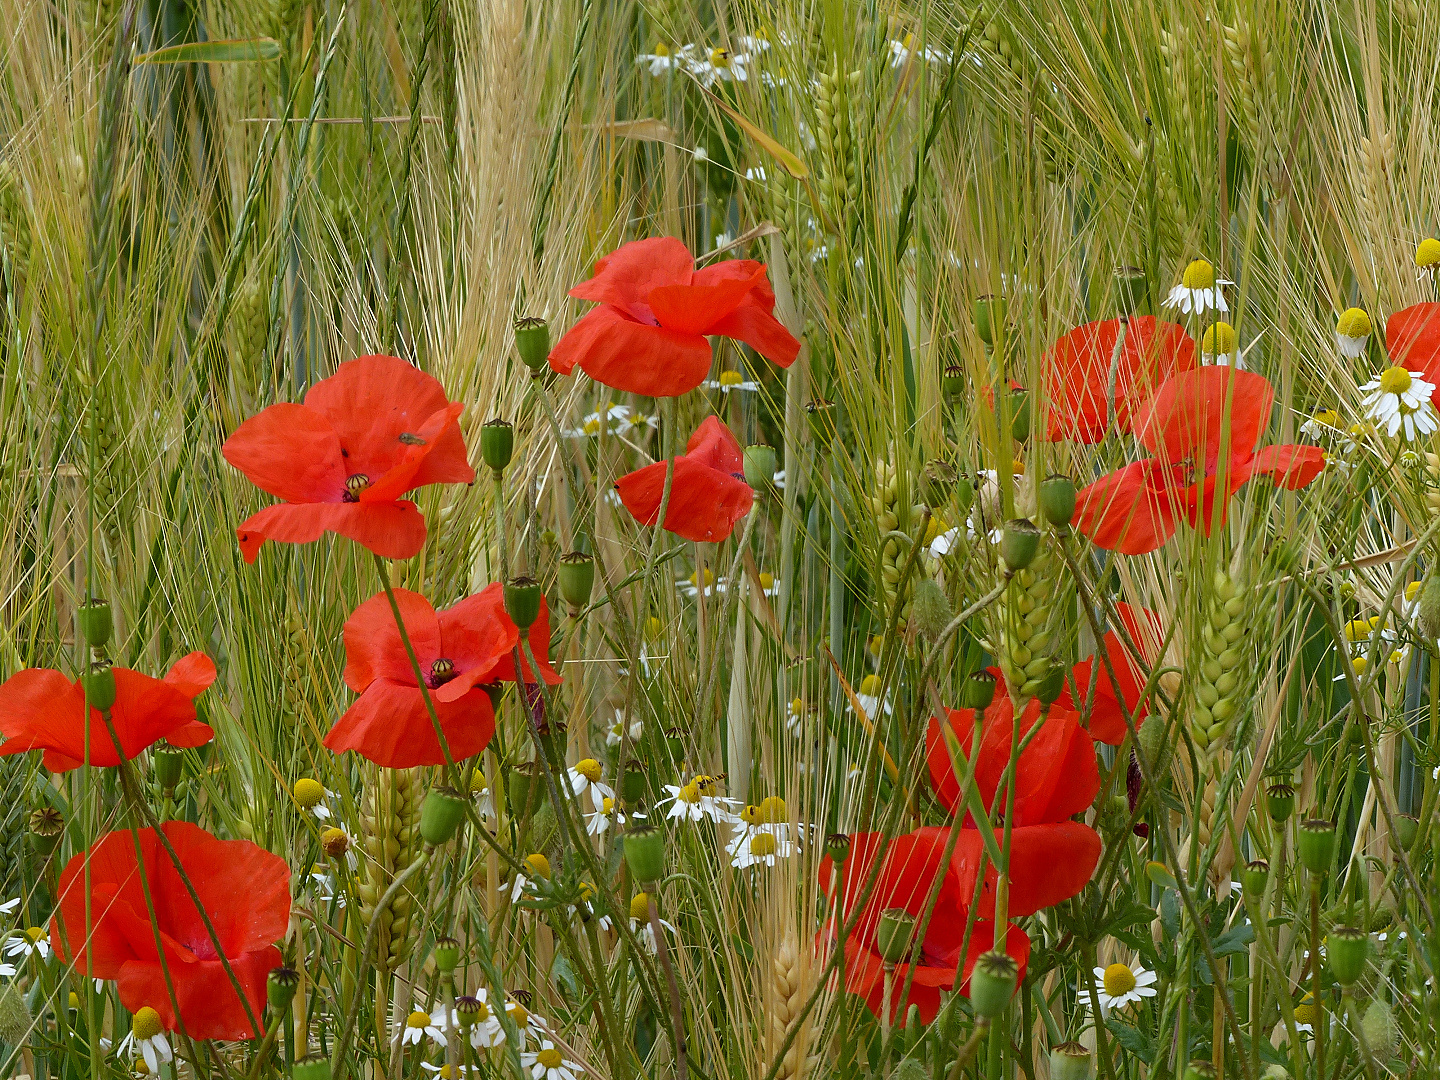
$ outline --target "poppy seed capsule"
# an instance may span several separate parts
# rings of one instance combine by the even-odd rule
[[[955,364],[946,364],[942,372],[941,381],[942,393],[952,401],[961,397],[965,390],[965,378],[963,368]]]
[[[593,590],[595,575],[595,564],[592,556],[582,551],[572,551],[560,557],[557,570],[557,577],[561,595],[565,602],[574,610],[582,609],[589,603]]]
[[[550,334],[548,324],[543,318],[528,317],[515,320],[515,344],[523,362],[534,372],[540,370],[547,364],[550,351]]]
[[[1332,930],[1326,937],[1326,960],[1337,982],[1346,987],[1353,985],[1364,972],[1369,942],[1368,934],[1358,928],[1341,926]]]
[[[1402,850],[1408,851],[1414,844],[1419,828],[1419,819],[1411,815],[1401,814],[1394,819],[1395,831],[1395,836]]]
[[[1135,314],[1144,308],[1148,300],[1148,280],[1144,270],[1134,266],[1116,266],[1113,276],[1118,312],[1122,317]]]
[[[473,1027],[475,1023],[485,1018],[488,1013],[488,1007],[476,997],[467,995],[455,998],[455,1011],[460,1028],[465,1029]]]
[[[460,793],[451,788],[439,787],[433,789],[427,794],[421,807],[420,824],[421,835],[428,845],[437,846],[450,840],[456,833],[465,815],[465,801]]]
[[[528,631],[538,618],[543,592],[540,583],[531,578],[522,576],[513,579],[505,584],[503,591],[504,608],[507,614],[521,632]]]
[[[970,981],[970,1000],[977,1015],[988,1020],[999,1016],[1009,1003],[1014,993],[1019,971],[1018,962],[1006,953],[992,950],[981,955],[976,962]]]
[[[78,610],[78,618],[82,637],[91,648],[103,648],[110,640],[113,630],[112,610],[107,600],[97,598],[92,598]]]
[[[1031,396],[1028,390],[1021,388],[1013,388],[1011,392],[1011,436],[1017,442],[1025,442],[1029,439],[1031,431]]]
[[[981,712],[988,708],[995,698],[998,681],[996,676],[986,669],[972,673],[965,681],[961,691],[961,706]]]
[[[1033,522],[1026,519],[1012,519],[1006,523],[1000,542],[1000,554],[1008,571],[1012,573],[1025,569],[1034,561],[1039,550],[1040,532]]]
[[[90,707],[104,713],[109,711],[115,703],[117,692],[115,679],[110,663],[92,664],[92,670],[82,675],[81,680],[84,689],[86,700]]]
[[[299,973],[291,968],[281,966],[271,969],[267,977],[267,999],[270,1009],[277,1013],[282,1012],[288,1008],[296,995],[300,980]]]
[[[1298,856],[1303,866],[1313,874],[1320,875],[1327,872],[1331,863],[1335,846],[1335,827],[1330,821],[1321,819],[1310,819],[1301,823],[1298,833],[1297,844]]]
[[[38,808],[30,813],[28,820],[30,833],[28,837],[32,850],[41,856],[48,857],[58,846],[64,831],[64,820],[59,811],[52,807],[47,806]]]
[[[993,348],[995,344],[996,329],[1000,329],[1002,333],[1006,315],[1006,302],[1003,296],[987,295],[979,296],[974,302],[973,315],[977,335],[987,347]]]
[[[1137,735],[1137,743],[1153,780],[1158,781],[1169,771],[1173,747],[1167,736],[1167,725],[1163,717],[1151,716],[1144,722],[1136,721],[1140,724]]]
[[[181,750],[164,744],[157,744],[152,752],[152,768],[156,782],[165,793],[173,792],[183,774],[184,758]]]
[[[1076,490],[1074,482],[1069,476],[1062,474],[1052,474],[1041,483],[1039,494],[1040,509],[1047,522],[1057,529],[1067,528],[1073,518],[1076,508]]]
[[[1422,587],[1417,608],[1417,621],[1422,632],[1432,640],[1440,636],[1440,574],[1432,573]]]
[[[826,851],[833,863],[842,864],[848,859],[852,842],[848,834],[840,833],[832,833],[827,836],[825,842]]]
[[[1272,821],[1278,824],[1283,824],[1294,813],[1295,789],[1287,784],[1272,784],[1267,790],[1267,808]]]
[[[961,470],[953,487],[953,493],[954,503],[962,520],[966,517],[974,503],[975,497],[975,487],[973,479],[966,473]]]
[[[647,775],[645,763],[632,757],[626,761],[624,773],[621,785],[621,793],[625,801],[630,804],[635,804],[644,799],[647,788]]]
[[[292,1070],[292,1080],[331,1080],[332,1070],[331,1059],[324,1057],[308,1057],[294,1063]]]
[[[1052,1048],[1049,1055],[1050,1073],[1051,1080],[1090,1080],[1092,1061],[1090,1051],[1080,1042],[1068,1041],[1060,1044]]]
[[[916,917],[903,908],[889,908],[882,911],[876,931],[876,946],[881,958],[888,964],[894,965],[903,961],[909,950],[916,926]]]
[[[664,876],[665,854],[665,836],[663,828],[650,824],[641,824],[624,834],[624,854],[633,878],[638,882],[647,883],[658,881]]]
[[[512,423],[500,418],[494,418],[482,425],[480,443],[482,459],[497,475],[502,474],[512,460],[514,444],[514,431]]]
[[[1242,880],[1244,892],[1249,896],[1258,897],[1263,894],[1268,884],[1269,864],[1262,860],[1256,860],[1248,863],[1243,872]]]
[[[436,967],[441,973],[448,974],[454,971],[459,962],[460,954],[460,943],[452,937],[441,937],[435,941],[433,953]]]
[[[755,444],[744,448],[742,458],[744,479],[751,488],[758,492],[770,492],[774,487],[774,477],[778,467],[776,451],[766,444]]]

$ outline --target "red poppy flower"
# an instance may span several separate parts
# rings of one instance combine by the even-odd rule
[[[31,668],[17,673],[0,686],[0,733],[7,737],[0,747],[0,756],[44,750],[43,765],[52,772],[66,772],[85,763],[85,729],[88,714],[90,737],[90,764],[99,767],[116,767],[121,761],[101,713],[88,707],[82,685],[51,669]],[[117,695],[110,714],[126,760],[132,759],[162,738],[182,747],[199,746],[214,736],[210,728],[197,720],[194,699],[215,677],[214,663],[198,651],[180,659],[162,681],[129,669],[113,668]]]
[[[421,550],[426,534],[424,519],[413,502],[399,498],[412,489],[435,483],[471,483],[474,478],[458,422],[463,404],[449,402],[439,382],[401,359],[387,356],[367,356],[341,364],[336,374],[310,387],[303,404],[275,404],[241,425],[222,446],[225,458],[260,488],[284,501],[250,516],[237,531],[244,560],[253,563],[265,541],[308,543],[331,531],[347,537],[385,558],[410,558]]]
[[[1099,791],[1100,781],[1091,736],[1078,724],[1078,713],[1053,706],[1040,729],[1021,754],[1015,780],[1015,808],[1011,819],[1016,826],[1062,821],[1089,808]],[[980,746],[975,766],[976,785],[986,809],[993,812],[1003,773],[1010,759],[1012,736],[1015,727],[1012,703],[999,669],[991,669],[998,681],[996,697],[983,716]],[[938,800],[953,814],[961,814],[960,791],[950,753],[937,719],[931,716],[927,732],[927,761]],[[968,756],[973,742],[975,709],[948,710],[948,720],[957,737],[961,751]],[[1040,719],[1040,702],[1032,698],[1021,718],[1020,735],[1022,740]],[[964,823],[973,828],[973,819],[967,816]]]
[[[555,344],[548,361],[554,370],[568,376],[577,365],[596,381],[615,389],[655,397],[675,397],[695,389],[704,379],[712,364],[711,335],[738,339],[784,368],[798,356],[800,344],[773,315],[775,297],[766,277],[766,265],[750,260],[725,260],[696,271],[692,255],[681,241],[671,236],[629,242],[597,262],[592,278],[569,291],[571,296],[601,304],[584,316]]]
[[[687,442],[686,453],[676,458],[664,528],[682,537],[697,542],[720,542],[729,537],[736,523],[750,511],[755,494],[743,478],[743,459],[740,445],[729,429],[714,415],[703,421]],[[662,460],[621,477],[615,486],[625,508],[644,525],[653,526],[658,518],[668,464]]]
[[[1121,325],[1119,318],[1086,324],[1059,338],[1044,357],[1044,384],[1048,402],[1048,438],[1052,441],[1067,439],[1086,444],[1099,442],[1107,431],[1111,364]],[[1130,431],[1132,418],[1169,376],[1195,368],[1195,344],[1181,326],[1145,316],[1130,319],[1118,360],[1115,388],[1116,425],[1120,431]]]
[[[1119,635],[1113,630],[1103,634],[1103,642],[1126,706],[1138,731],[1148,712],[1148,706],[1140,700],[1147,679]],[[1087,729],[1096,741],[1117,747],[1124,740],[1127,730],[1115,687],[1102,662],[1095,684],[1095,691]],[[1115,607],[1128,632],[1130,639],[1141,649],[1146,665],[1153,664],[1154,653],[1164,637],[1159,617],[1155,612],[1118,602]],[[1082,696],[1088,692],[1095,658],[1091,657],[1076,664],[1072,670],[1074,684]],[[1055,705],[1077,711],[1080,706],[1074,701],[1068,683]]]
[[[1078,894],[1091,879],[1102,850],[1100,836],[1083,822],[1065,821],[1012,827],[1010,840],[1009,885],[1006,910],[1008,918],[1019,918],[1052,906]],[[963,828],[952,859],[963,893],[972,897],[983,851],[983,840],[977,829]],[[986,874],[977,909],[979,918],[994,919],[998,870],[986,859]],[[1003,845],[1003,828],[994,829],[996,845]]]
[[[1078,493],[1076,527],[1100,547],[1134,555],[1156,550],[1172,536],[1181,518],[1209,534],[1216,500],[1220,501],[1221,522],[1231,495],[1252,478],[1267,476],[1277,485],[1294,490],[1308,485],[1324,466],[1324,452],[1315,446],[1294,445],[1257,447],[1269,421],[1273,395],[1271,384],[1259,375],[1222,366],[1210,366],[1176,375],[1165,382],[1134,423],[1139,441],[1153,456],[1101,477]]]
[[[991,922],[976,921],[962,962],[968,894],[952,865],[943,863],[949,829],[926,827],[887,842],[881,833],[854,834],[840,882],[830,856],[823,858],[819,871],[820,886],[828,893],[833,889],[843,900],[847,923],[868,881],[876,858],[884,859],[873,890],[846,944],[846,989],[865,998],[870,1011],[878,1017],[883,1009],[883,964],[875,938],[883,910],[899,907],[922,919],[937,875],[943,875],[939,894],[925,934],[909,995],[902,1000],[901,989],[910,972],[909,963],[895,965],[893,1019],[903,1023],[909,1004],[916,1004],[921,1022],[932,1022],[940,1006],[940,992],[967,982],[976,959],[993,947],[994,926]],[[1011,926],[1006,936],[1006,951],[1021,963],[1021,978],[1030,952],[1029,938],[1017,927]]]
[[[396,599],[452,755],[458,761],[483,751],[494,733],[494,710],[485,685],[515,680],[513,656],[520,632],[504,611],[502,586],[497,583],[438,614],[421,594],[396,589]],[[347,661],[343,679],[360,696],[328,733],[323,743],[336,754],[351,750],[386,768],[444,764],[444,756],[387,598],[382,592],[359,606],[346,622],[344,632]],[[550,634],[547,608],[542,597],[540,615],[529,633],[529,642],[546,683],[561,682],[548,660]],[[522,660],[527,683],[534,679],[528,660]]]
[[[131,1013],[147,1006],[156,1011],[167,1029],[177,1028],[176,1001],[184,1031],[198,1040],[255,1038],[262,1032],[252,1025],[185,885],[153,828],[138,830],[139,856],[130,830],[111,831],[88,851],[73,856],[60,875],[58,908],[49,930],[59,958],[81,973],[92,963],[95,977],[116,981],[121,1001]],[[174,820],[161,825],[208,915],[220,945],[257,1021],[263,1017],[268,972],[282,961],[274,942],[286,934],[290,911],[290,872],[283,859],[246,840],[220,840],[193,824]],[[86,956],[85,864],[89,862],[92,935]],[[147,884],[154,903],[156,923],[152,925],[144,891]],[[156,944],[156,927],[164,952],[164,964]],[[175,990],[173,1002],[166,981],[167,972]]]
[[[1440,372],[1440,303],[1429,302],[1413,305],[1393,314],[1387,321],[1385,329],[1387,350],[1394,363],[1407,369],[1423,371],[1426,382],[1436,382]]]

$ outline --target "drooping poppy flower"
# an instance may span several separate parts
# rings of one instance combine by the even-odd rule
[[[675,237],[657,237],[628,243],[596,262],[594,275],[568,293],[574,298],[599,302],[556,343],[548,359],[553,370],[568,376],[578,364],[591,378],[614,389],[654,397],[675,397],[697,388],[708,374],[713,359],[709,336],[723,336],[740,340],[782,367],[788,367],[799,353],[799,343],[774,316],[775,297],[766,277],[766,265],[750,260],[725,260],[696,271],[689,249]]]
[[[494,709],[486,685],[515,680],[513,652],[519,641],[519,630],[504,611],[502,586],[497,583],[438,614],[424,596],[407,590],[395,590],[396,601],[454,760],[470,757],[484,749],[494,734]],[[343,679],[360,696],[324,738],[325,745],[336,754],[351,750],[386,768],[404,768],[445,763],[442,751],[387,597],[382,592],[358,606],[343,627],[347,661]],[[548,611],[542,597],[540,614],[528,635],[542,678],[551,685],[562,681],[548,661],[549,635]],[[527,683],[535,679],[529,663],[521,657]]]
[[[664,529],[691,541],[719,543],[729,537],[736,523],[750,511],[755,494],[743,478],[743,459],[740,445],[728,428],[716,416],[707,417],[688,440],[685,454],[676,457]],[[657,522],[668,464],[662,460],[621,477],[615,487],[625,508],[643,525],[652,526]]]
[[[901,988],[911,972],[908,962],[895,965],[892,1021],[904,1022],[909,1004],[916,1004],[921,1022],[931,1023],[940,1007],[940,992],[967,982],[977,957],[993,947],[994,923],[976,921],[962,958],[969,899],[954,866],[943,861],[950,830],[926,827],[888,841],[879,832],[852,835],[850,853],[838,878],[830,856],[823,858],[818,875],[822,889],[843,899],[846,923],[860,900],[876,859],[883,859],[875,886],[844,946],[846,951],[846,990],[864,997],[871,1012],[878,1017],[883,1010],[883,961],[875,938],[883,911],[900,907],[921,921],[936,880],[940,876],[940,891],[925,933],[909,996],[901,998]],[[1011,926],[1005,938],[1006,951],[1021,964],[1021,979],[1030,951],[1030,941],[1021,929]],[[833,921],[826,931],[832,936],[838,932]]]
[[[242,424],[221,448],[226,459],[263,490],[283,501],[251,516],[237,530],[243,557],[253,563],[265,541],[309,543],[329,531],[348,537],[381,557],[401,559],[416,555],[425,542],[425,521],[415,504],[400,497],[413,489],[436,483],[471,483],[474,479],[458,421],[464,404],[448,401],[438,380],[394,356],[367,356],[341,364],[336,374],[311,386],[303,404],[276,403]]]
[[[236,993],[192,898],[153,828],[138,830],[139,852],[129,829],[107,833],[88,851],[73,856],[60,875],[57,910],[50,927],[50,938],[61,960],[83,974],[91,964],[95,978],[116,981],[121,1001],[131,1013],[146,1007],[156,1010],[167,1030],[182,1026],[193,1039],[250,1039],[262,1033],[247,1017],[245,1002],[256,1020],[263,1023],[267,973],[282,962],[274,943],[286,934],[290,912],[290,873],[285,861],[248,840],[221,840],[189,822],[171,821],[161,826],[211,922],[222,951],[244,993],[244,1003]],[[92,931],[88,953],[85,944],[87,855],[89,862]],[[164,955],[163,967],[144,891],[148,884]],[[175,989],[172,1002],[166,976]]]
[[[1008,918],[1019,918],[1058,904],[1080,893],[1093,875],[1102,851],[1101,839],[1094,829],[1080,822],[1064,821],[1012,827],[1010,840],[1009,883],[1006,910]],[[952,862],[965,895],[972,896],[983,855],[983,839],[976,828],[961,829]],[[994,919],[998,870],[986,859],[985,879],[976,909],[979,918]],[[1003,846],[1003,828],[994,829],[996,844]]]
[[[1087,730],[1096,741],[1117,747],[1124,740],[1127,730],[1120,704],[1122,699],[1138,731],[1148,712],[1148,705],[1140,700],[1147,678],[1118,633],[1112,629],[1103,635],[1103,642],[1119,686],[1119,696],[1102,661],[1095,679],[1095,689]],[[1159,616],[1154,612],[1119,602],[1115,607],[1132,641],[1142,650],[1141,658],[1147,666],[1154,663],[1154,651],[1164,638]],[[1074,685],[1083,697],[1088,691],[1097,657],[1093,656],[1076,664],[1072,670]],[[1079,710],[1082,704],[1074,702],[1068,682],[1055,705],[1066,709]]]
[[[34,668],[20,671],[0,686],[0,733],[7,737],[0,745],[0,756],[43,750],[45,767],[54,772],[65,772],[85,764],[87,715],[90,735],[89,760],[96,767],[116,767],[121,761],[101,713],[88,707],[82,685],[55,670]],[[194,652],[179,660],[162,681],[129,669],[113,667],[117,695],[110,714],[126,760],[131,759],[163,738],[180,747],[200,746],[214,736],[210,728],[196,719],[195,699],[215,677],[215,665],[205,654]]]
[[[1018,826],[1061,821],[1086,809],[1094,800],[1101,786],[1092,739],[1078,723],[1078,714],[1056,705],[1021,754],[1015,778],[1015,806],[1011,821]],[[990,669],[997,679],[997,693],[982,718],[980,747],[975,762],[975,784],[987,811],[995,811],[996,797],[1005,795],[999,784],[1009,760],[1015,724],[1012,703],[999,669]],[[938,800],[953,814],[961,814],[960,788],[939,721],[931,715],[927,732],[927,762]],[[961,754],[969,755],[973,743],[975,710],[971,709],[948,710],[948,722],[957,737]],[[1022,741],[1040,720],[1040,702],[1032,698],[1021,717],[1019,736]],[[974,827],[973,819],[966,815],[965,824]]]
[[[1119,318],[1082,325],[1058,339],[1043,358],[1043,377],[1048,406],[1047,434],[1050,441],[1066,439],[1090,445],[1104,438],[1108,425],[1110,371],[1121,326]],[[1115,393],[1115,422],[1119,431],[1130,432],[1133,418],[1168,377],[1195,368],[1195,344],[1181,326],[1148,316],[1130,318],[1116,368]]]
[[[1421,371],[1427,383],[1440,383],[1440,303],[1427,302],[1410,306],[1390,316],[1385,326],[1386,348],[1394,364],[1403,368]]]
[[[1229,499],[1247,481],[1264,475],[1277,485],[1294,490],[1308,485],[1324,467],[1324,452],[1318,447],[1294,444],[1257,448],[1269,421],[1274,392],[1268,381],[1256,374],[1216,365],[1182,373],[1167,380],[1134,422],[1139,441],[1153,456],[1105,475],[1078,492],[1076,527],[1099,547],[1134,555],[1156,550],[1173,535],[1180,519],[1209,534],[1218,498],[1222,524]]]

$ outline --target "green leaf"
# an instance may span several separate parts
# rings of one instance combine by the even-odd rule
[[[1153,1040],[1147,1034],[1134,1027],[1123,1023],[1114,1018],[1106,1020],[1106,1025],[1124,1049],[1148,1065],[1153,1063],[1155,1055]]]
[[[1153,861],[1146,863],[1146,873],[1152,882],[1164,889],[1178,889],[1178,883],[1173,875],[1163,863]]]
[[[1252,928],[1247,922],[1233,927],[1214,940],[1213,951],[1217,957],[1245,951],[1249,944],[1256,939]]]
[[[266,62],[279,59],[281,55],[280,44],[274,39],[266,37],[253,39],[236,39],[183,43],[136,56],[136,63],[160,64],[199,63]]]

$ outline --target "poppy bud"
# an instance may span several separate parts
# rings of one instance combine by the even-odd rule
[[[52,807],[46,806],[35,809],[31,812],[28,819],[32,849],[41,856],[49,856],[56,848],[64,832],[64,819],[58,810]]]
[[[1243,888],[1245,893],[1252,897],[1260,897],[1264,892],[1268,883],[1269,863],[1262,860],[1256,860],[1248,863],[1243,872]]]
[[[1337,982],[1346,987],[1353,985],[1364,972],[1369,942],[1368,934],[1358,928],[1341,926],[1333,929],[1326,937],[1326,960]]]
[[[746,446],[743,452],[743,470],[746,483],[757,492],[770,492],[774,487],[774,476],[778,466],[776,452],[772,447],[762,444]]]
[[[889,908],[882,911],[876,931],[876,940],[877,950],[884,961],[891,965],[902,962],[909,950],[916,926],[916,917],[903,908]]]
[[[921,472],[921,494],[926,504],[932,508],[943,506],[949,499],[951,492],[959,477],[958,470],[951,464],[941,459],[933,459],[924,465]]]
[[[966,516],[973,505],[975,496],[975,486],[971,477],[966,473],[961,471],[953,487],[954,502],[962,519]]]
[[[588,604],[592,595],[595,577],[595,565],[592,555],[579,551],[572,551],[561,556],[558,564],[557,575],[561,596],[571,609],[577,611]]]
[[[847,859],[851,849],[851,839],[848,834],[840,833],[834,833],[827,836],[825,842],[826,851],[835,864],[843,864]]]
[[[460,954],[460,943],[452,937],[441,937],[435,941],[433,953],[436,967],[441,973],[448,974],[454,971],[459,962]]]
[[[446,842],[454,836],[465,815],[465,799],[452,788],[438,787],[428,792],[421,808],[420,830],[423,838],[428,845],[437,846]]]
[[[503,587],[503,600],[506,613],[521,631],[527,631],[535,622],[538,617],[543,592],[540,583],[531,578],[522,576],[514,578]]]
[[[1173,748],[1167,737],[1166,724],[1165,719],[1158,717],[1150,717],[1148,721],[1140,724],[1137,734],[1137,743],[1144,757],[1144,761],[1156,782],[1168,772]]]
[[[973,316],[977,334],[986,346],[993,348],[997,329],[1003,332],[1003,326],[1006,316],[1006,301],[1002,296],[982,295],[974,301]]]
[[[332,1066],[330,1057],[306,1057],[294,1063],[292,1069],[292,1080],[331,1080]]]
[[[158,744],[152,752],[152,767],[155,779],[162,790],[167,793],[173,792],[183,775],[184,758],[181,750],[164,744]]]
[[[1190,1061],[1184,1072],[1182,1080],[1216,1080],[1218,1073],[1212,1062],[1200,1059]]]
[[[915,588],[911,603],[910,621],[915,630],[926,639],[934,641],[941,635],[953,616],[953,611],[944,591],[937,582],[925,577]]]
[[[498,475],[508,467],[513,455],[514,439],[514,429],[512,424],[502,418],[495,418],[488,421],[482,426],[480,444],[482,460]]]
[[[1267,790],[1267,807],[1269,815],[1275,823],[1282,824],[1289,819],[1294,810],[1295,792],[1294,788],[1287,784],[1273,784]]]
[[[1039,684],[1035,691],[1035,696],[1040,702],[1042,706],[1052,705],[1060,696],[1064,689],[1066,668],[1058,663],[1052,663],[1039,680]]]
[[[965,390],[965,378],[963,368],[956,364],[946,364],[943,370],[941,378],[942,393],[952,401],[961,397]]]
[[[644,763],[632,757],[627,760],[621,785],[621,794],[627,803],[634,804],[643,800],[647,789],[647,775]]]
[[[1011,432],[1013,440],[1023,443],[1029,439],[1031,431],[1031,396],[1028,390],[1021,388],[1013,388],[1011,392]]]
[[[79,624],[82,636],[90,647],[96,649],[103,648],[111,638],[113,630],[112,610],[107,600],[92,597],[78,611]]]
[[[1117,833],[1128,827],[1130,812],[1127,795],[1122,794],[1115,794],[1110,797],[1100,815],[1101,829],[1107,833]]]
[[[28,1039],[33,1025],[32,1017],[23,992],[18,982],[8,981],[0,985],[0,1040],[11,1047],[18,1047]]]
[[[1029,519],[1012,519],[1006,523],[1000,542],[1000,554],[1008,570],[1012,572],[1025,569],[1033,562],[1039,550],[1040,534],[1038,528]]]
[[[664,876],[665,837],[664,830],[656,825],[644,824],[635,827],[624,835],[624,853],[633,878],[638,882],[647,883],[660,880]]]
[[[1116,266],[1113,277],[1118,311],[1122,317],[1134,314],[1144,309],[1148,299],[1148,281],[1145,272],[1142,268],[1131,266]]]
[[[350,836],[344,829],[337,827],[330,827],[322,831],[320,840],[321,846],[327,856],[331,858],[339,858],[344,856],[349,850],[351,842]]]
[[[1050,1075],[1051,1080],[1089,1080],[1092,1066],[1090,1051],[1080,1042],[1069,1041],[1060,1044],[1052,1048],[1049,1055]]]
[[[1018,962],[1006,953],[992,950],[981,955],[976,962],[970,980],[970,1000],[977,1015],[988,1020],[999,1016],[1005,1009],[1014,993],[1019,971]]]
[[[281,1013],[289,1007],[297,992],[300,980],[299,973],[291,968],[281,966],[271,969],[267,977],[267,1001],[272,1012]]]
[[[961,703],[962,707],[980,711],[987,709],[994,699],[998,682],[996,676],[988,670],[982,669],[971,674],[964,682],[961,692]]]
[[[1394,819],[1395,831],[1395,837],[1402,850],[1408,851],[1413,845],[1418,834],[1419,822],[1417,818],[1411,815],[1401,814]]]
[[[454,1006],[459,1026],[463,1030],[467,1030],[487,1015],[488,1007],[476,997],[467,995],[455,998]]]
[[[1063,474],[1053,474],[1041,482],[1039,496],[1040,509],[1046,520],[1059,530],[1068,527],[1074,515],[1076,507],[1076,490],[1073,479]]]
[[[541,370],[547,363],[550,350],[550,334],[548,324],[543,318],[527,317],[515,320],[515,344],[523,362],[534,372]]]
[[[1421,590],[1417,610],[1417,621],[1423,633],[1432,640],[1440,636],[1440,574],[1432,573],[1427,579]]]
[[[1377,997],[1371,1001],[1362,1017],[1361,1026],[1366,1045],[1372,1053],[1381,1060],[1387,1060],[1394,1055],[1398,1047],[1399,1033],[1391,1007],[1383,998]]]
[[[81,680],[89,706],[103,713],[111,709],[116,699],[116,683],[111,666],[108,662],[92,665],[92,670],[82,675]]]
[[[1323,874],[1328,871],[1333,856],[1335,845],[1335,827],[1331,822],[1321,819],[1311,819],[1301,823],[1298,833],[1297,847],[1300,861],[1312,874]]]

